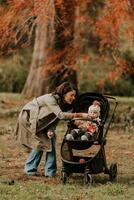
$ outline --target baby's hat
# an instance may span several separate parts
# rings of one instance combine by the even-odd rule
[[[100,106],[96,105],[91,105],[88,110],[88,113],[93,112],[97,112],[99,116],[100,114]]]

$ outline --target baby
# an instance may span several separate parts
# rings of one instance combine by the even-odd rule
[[[81,140],[90,140],[95,134],[98,130],[98,127],[100,124],[101,119],[99,118],[100,116],[100,102],[96,100],[95,100],[89,108],[88,111],[88,120],[75,120],[74,124],[78,127],[77,128],[72,130],[71,131],[70,133],[66,135],[66,139],[69,140],[74,140],[78,138],[81,138]]]

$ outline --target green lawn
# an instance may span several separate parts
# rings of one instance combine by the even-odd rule
[[[91,187],[86,187],[82,185],[79,183],[69,183],[65,185],[59,184],[61,183],[55,184],[53,184],[53,182],[48,183],[46,182],[43,183],[39,182],[32,182],[32,181],[27,184],[25,183],[18,183],[12,186],[2,185],[0,185],[0,193],[1,199],[5,199],[24,200],[24,199],[29,200],[36,200],[40,199],[45,200],[90,200],[88,199],[97,200],[101,200],[99,199],[106,200],[127,200],[125,199],[133,200],[134,190],[133,185],[129,184],[125,184],[115,183],[112,184],[108,182],[109,183],[103,184],[95,184]]]

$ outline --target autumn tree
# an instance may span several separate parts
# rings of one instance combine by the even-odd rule
[[[74,2],[71,3],[69,0],[65,1],[47,1],[47,3],[41,2],[43,8],[36,21],[37,24],[36,29],[35,42],[34,46],[33,57],[30,70],[23,92],[27,96],[44,94],[42,93],[53,91],[55,87],[64,81],[70,80],[72,82],[76,85],[77,84],[76,77],[75,63],[73,42],[74,36],[74,25],[75,17],[74,13],[75,11]],[[37,4],[34,4],[35,8],[38,6],[38,1]],[[45,12],[45,17],[44,15]],[[71,18],[71,23],[70,21]]]
[[[33,4],[32,0],[28,2],[28,5],[25,1],[17,2],[12,1],[11,8],[5,15],[6,27],[13,27],[12,30],[8,29],[6,40],[6,46],[4,42],[3,50],[4,54],[8,49],[8,53],[9,52],[18,47],[23,46],[28,46],[29,39],[35,30],[35,39],[33,51],[33,57],[31,63],[30,71],[26,82],[23,90],[23,94],[30,96],[37,95],[54,90],[54,88],[62,82],[68,80],[72,81],[77,86],[76,67],[76,59],[82,44],[80,36],[82,32],[79,26],[81,26],[81,22],[86,24],[86,20],[82,21],[85,17],[80,11],[89,4],[88,3],[92,4],[92,1],[86,0],[78,1],[60,0],[62,1],[57,0],[53,1],[53,0],[42,1],[44,0],[37,1],[35,0]],[[7,20],[6,16],[10,16],[11,20]]]
[[[133,1],[129,0],[117,0],[119,1],[113,0],[109,0],[111,1],[105,1],[105,2],[101,15],[96,22],[95,27],[96,25],[96,32],[100,39],[100,43],[99,50],[103,55],[108,56],[112,58],[113,62],[111,66],[111,71],[108,73],[106,78],[109,80],[116,82],[121,75],[125,73],[129,74],[134,73],[134,66],[129,61],[124,58],[122,53],[121,50],[121,41],[124,40],[133,40],[134,36],[133,22],[134,16],[132,11],[133,9]]]
[[[75,56],[76,51],[73,46],[74,33],[75,9],[73,0],[72,3],[68,0],[67,1],[51,0],[44,1],[42,0],[38,1],[29,1],[27,5],[26,1],[17,2],[11,1],[9,9],[7,13],[4,9],[3,12],[4,20],[1,24],[1,34],[5,32],[8,27],[7,35],[4,37],[2,37],[0,42],[3,43],[2,49],[2,53],[13,51],[13,49],[28,46],[29,36],[35,32],[35,39],[33,51],[33,56],[32,60],[29,74],[23,90],[23,94],[30,96],[37,95],[54,90],[55,87],[64,81],[69,80],[77,86],[75,63]],[[6,25],[6,29],[4,26],[4,21]]]
[[[77,84],[76,68],[76,60],[79,55],[81,49],[86,45],[91,47],[93,41],[97,46],[96,50],[99,52],[99,56],[112,57],[113,61],[110,71],[107,75],[108,80],[116,81],[121,74],[128,73],[133,70],[131,63],[124,59],[121,53],[120,46],[120,41],[121,29],[123,31],[133,38],[134,31],[132,23],[134,18],[133,11],[133,0],[95,0],[97,1],[89,0],[76,0],[72,1],[68,0],[28,0],[30,1],[23,0],[19,1],[11,0],[6,2],[6,8],[2,4],[1,8],[0,31],[1,56],[7,53],[12,53],[14,49],[27,47],[33,45],[33,56],[29,73],[23,91],[24,94],[28,96],[39,95],[53,90],[57,85],[66,80],[71,80],[75,84]],[[87,55],[83,57],[87,62],[90,55],[86,52]],[[124,23],[129,24],[129,26],[124,28]],[[85,45],[83,42],[82,37],[85,41]],[[90,41],[85,40],[86,37]]]

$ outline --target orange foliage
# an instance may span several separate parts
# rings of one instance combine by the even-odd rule
[[[25,23],[30,17],[34,16],[38,16],[37,20],[42,22],[42,20],[49,20],[54,13],[53,9],[49,10],[48,4],[52,3],[51,2],[50,0],[34,0],[36,1],[30,0],[10,0],[8,1],[9,7],[8,11],[6,8],[5,12],[5,14],[2,7],[0,7],[0,10],[3,11],[1,15],[0,22],[0,44],[4,44],[1,46],[3,46],[16,39],[16,31],[15,27],[20,28],[21,25],[24,28],[20,30],[23,32],[29,32],[28,28]],[[118,36],[121,24],[130,19],[130,15],[131,7],[133,3],[133,1],[129,0],[108,0],[110,1],[105,1],[105,5],[102,11],[102,14],[96,22],[96,33],[101,39],[101,49],[108,47],[112,47],[117,48],[119,47],[118,42],[119,36]],[[87,4],[92,6],[93,0],[75,0],[74,3],[75,3],[75,7],[85,6]],[[90,19],[85,16],[80,15],[77,20],[81,23],[91,23]],[[60,9],[64,11],[64,0],[56,0],[54,4],[60,8]],[[65,30],[63,34],[65,35],[63,36],[68,36],[70,31],[66,29]],[[132,33],[131,32],[132,26],[126,32]],[[59,22],[64,24],[64,23],[61,18]],[[131,19],[134,18],[134,15],[131,15]],[[65,13],[66,16],[69,13]]]
[[[79,55],[79,51],[80,51],[78,47],[76,46],[67,45],[67,47],[61,50],[59,50],[55,51],[50,53],[52,54],[47,55],[47,61],[46,61],[44,66],[43,66],[41,71],[41,75],[44,76],[44,74],[48,73],[49,74],[53,74],[54,70],[55,72],[62,69],[64,64],[68,67],[74,70],[76,70],[76,60],[75,58],[78,53]]]
[[[5,7],[0,6],[1,13],[0,22],[0,39],[1,51],[0,55],[7,54],[14,49],[18,47],[22,47],[22,48],[29,45],[28,43],[30,42],[28,37],[32,28],[33,28],[33,23],[32,19],[36,16],[36,20],[34,20],[34,23],[46,23],[54,15],[53,10],[54,9],[48,9],[51,7],[47,6],[52,2],[49,0],[34,0],[36,1],[30,0],[9,0],[8,2],[8,6],[4,8]],[[26,41],[22,41],[20,44],[21,37],[22,39],[24,35],[28,35]]]
[[[105,80],[103,79],[99,80],[98,80],[97,84],[101,90],[102,88],[103,90],[104,86]]]
[[[101,38],[101,49],[108,47],[118,48],[119,46],[118,41],[119,43],[119,34],[120,28],[125,22],[129,20],[129,16],[128,9],[129,7],[128,0],[108,0],[110,1],[105,1],[105,5],[103,10],[102,15],[96,23],[96,31],[97,35]]]
[[[109,72],[106,78],[106,79],[112,83],[114,85],[119,78],[120,76],[120,74],[118,70],[113,71]]]
[[[125,60],[121,58],[118,58],[116,61],[115,65],[114,70],[109,72],[107,75],[106,79],[108,80],[113,84],[117,83],[116,82],[122,74],[129,74],[134,73],[134,69],[130,64],[130,63]]]
[[[85,65],[89,62],[90,58],[90,55],[84,55],[82,59],[83,63],[83,65]]]
[[[109,51],[112,55],[112,51],[114,53],[119,52],[120,44],[119,45],[120,39],[120,31],[122,27],[124,31],[125,35],[128,39],[132,38],[133,40],[134,36],[134,25],[133,27],[134,19],[134,1],[132,0],[108,0],[110,1],[105,1],[105,4],[100,16],[95,25],[96,27],[96,34],[99,36],[100,40],[100,51]],[[117,81],[120,76],[125,73],[134,73],[134,70],[132,65],[124,59],[122,59],[120,55],[117,55],[119,56],[114,58],[114,70],[109,72],[107,75],[106,79],[110,80],[113,84]],[[127,24],[126,25],[126,26],[123,25]]]
[[[16,43],[16,38],[18,31],[18,30],[21,26],[24,28],[21,28],[22,35],[26,32],[28,32],[28,28],[26,23],[25,25],[26,20],[30,18],[31,17],[30,12],[30,11],[33,7],[33,3],[32,0],[29,0],[28,2],[25,0],[12,0],[8,1],[8,7],[4,8],[1,7],[2,11],[3,11],[0,18],[0,42],[2,51],[7,46],[6,51],[10,52],[15,47]],[[1,53],[1,54],[5,53],[5,51]]]
[[[88,80],[93,80],[94,75],[92,71],[90,70],[88,70]]]
[[[75,68],[75,61],[80,51],[81,46],[80,45],[81,41],[77,44],[74,45],[72,42],[74,38],[72,36],[77,32],[77,38],[90,33],[89,32],[90,28],[95,26],[95,32],[93,28],[94,33],[100,38],[100,50],[108,50],[113,51],[119,49],[119,32],[121,27],[125,22],[134,22],[134,5],[133,0],[105,0],[103,8],[100,15],[96,19],[96,21],[89,16],[85,15],[85,10],[84,10],[87,5],[90,6],[96,1],[90,0],[77,0],[73,1],[72,7],[68,5],[72,3],[72,1],[60,0],[55,0],[53,7],[49,6],[54,1],[46,0],[8,0],[8,7],[4,8],[5,7],[0,6],[0,36],[1,54],[8,53],[12,52],[17,46],[19,44],[19,47],[25,47],[29,44],[27,39],[24,43],[19,43],[21,39],[22,35],[29,34],[30,30],[29,24],[30,20],[33,16],[36,16],[35,23],[46,23],[52,19],[59,25],[62,30],[59,34],[59,37],[67,41],[64,48],[60,50],[56,50],[47,55],[47,62],[43,68],[42,75],[46,69],[46,65],[48,66],[47,69],[51,72],[56,69],[60,69],[59,63],[64,63]],[[128,73],[132,72],[132,68],[129,63],[124,60],[120,58],[116,59],[115,63],[116,69],[114,72],[110,72],[107,77],[111,81],[117,80],[118,75],[119,76],[124,72]],[[133,23],[131,23],[126,29],[126,34],[130,37],[134,37],[134,32]],[[90,56],[86,54],[83,57],[83,65],[86,65],[90,59]],[[74,16],[72,9],[75,9],[78,8],[82,10],[82,12],[78,12],[78,16]],[[78,24],[77,31],[73,25],[74,22],[75,19]],[[101,80],[98,84],[103,87],[104,82]],[[65,6],[69,7],[69,9],[65,10]],[[56,16],[56,9],[58,10],[58,14]],[[73,17],[70,20],[70,14],[73,13],[71,17]],[[83,28],[82,24],[85,24],[85,28]],[[51,63],[55,63],[52,67]]]
[[[130,63],[125,60],[121,58],[118,58],[116,62],[116,66],[119,70],[120,72],[125,73],[134,73],[134,69],[130,64]]]

